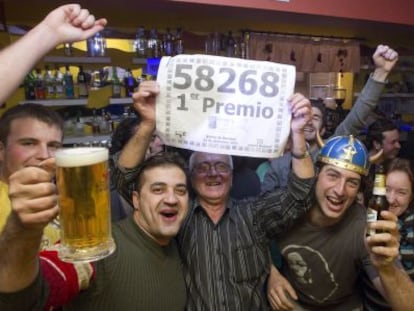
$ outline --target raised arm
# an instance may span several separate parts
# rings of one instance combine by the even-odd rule
[[[383,290],[393,311],[408,311],[413,309],[414,301],[414,284],[406,273],[395,265],[394,262],[398,257],[399,253],[399,236],[397,224],[397,217],[389,211],[382,211],[381,215],[384,220],[368,224],[371,228],[383,230],[386,232],[367,237],[366,244],[373,264],[378,271],[381,282],[381,288],[376,284],[378,290]]]
[[[151,141],[152,136],[155,130],[155,98],[159,92],[159,85],[154,81],[145,81],[140,84],[137,92],[133,94],[134,108],[138,113],[141,120],[137,130],[119,153],[114,156],[116,164],[111,171],[111,181],[126,200],[132,204],[131,200],[132,196],[132,185],[131,180],[135,175],[136,170],[138,166],[145,158],[147,150]]]
[[[375,69],[366,83],[363,89],[358,97],[356,102],[345,119],[338,126],[335,131],[334,136],[341,135],[349,135],[351,134],[356,135],[367,125],[366,121],[369,116],[374,110],[378,104],[381,93],[385,84],[386,79],[398,60],[398,53],[387,45],[378,45],[372,57],[373,61],[375,65]]]
[[[297,93],[292,96],[289,101],[292,113],[291,130],[292,145],[291,149],[292,157],[292,169],[295,175],[303,179],[314,177],[314,168],[312,159],[309,153],[307,144],[305,140],[304,128],[312,117],[312,111],[310,101],[301,94]]]
[[[133,96],[134,108],[138,113],[141,119],[138,129],[121,151],[117,164],[124,168],[133,168],[140,164],[144,159],[153,134],[155,130],[155,98],[159,92],[159,87],[156,81],[145,81],[140,84],[138,91]]]
[[[95,18],[87,9],[83,9],[77,4],[68,4],[57,8],[48,14],[43,21],[42,21],[16,42],[7,47],[0,52],[0,85],[2,85],[0,92],[0,102],[5,101],[16,89],[30,69],[45,55],[59,44],[66,42],[71,42],[84,40],[103,29],[107,22],[105,19],[94,20]]]

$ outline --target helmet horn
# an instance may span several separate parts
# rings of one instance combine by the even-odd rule
[[[321,137],[318,129],[314,129],[316,130],[316,139],[317,145],[320,147],[318,148],[322,148],[325,144],[322,138]]]
[[[381,157],[383,153],[383,149],[381,148],[377,153],[369,157],[369,161],[370,163],[374,163]]]

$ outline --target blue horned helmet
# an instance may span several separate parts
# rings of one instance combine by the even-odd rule
[[[351,135],[347,136],[338,136],[330,138],[321,148],[318,156],[318,160],[323,163],[329,164],[366,176],[369,170],[370,164],[375,159],[377,155],[370,158],[367,150],[363,143]]]

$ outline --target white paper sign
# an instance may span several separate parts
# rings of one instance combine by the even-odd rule
[[[206,152],[270,158],[282,155],[289,134],[291,116],[286,99],[293,93],[295,80],[295,66],[260,61],[256,61],[207,55],[180,55],[172,57],[163,57],[160,64],[157,79],[160,86],[160,94],[157,98],[156,109],[157,130],[165,143],[171,146]]]

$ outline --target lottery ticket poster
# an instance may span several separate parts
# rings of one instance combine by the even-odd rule
[[[198,151],[245,156],[270,158],[282,155],[289,135],[291,115],[288,107],[287,100],[294,90],[295,76],[295,66],[262,61],[257,61],[206,55],[179,55],[172,57],[163,57],[160,64],[157,79],[160,86],[160,94],[157,98],[156,109],[156,124],[157,130],[166,145]]]

